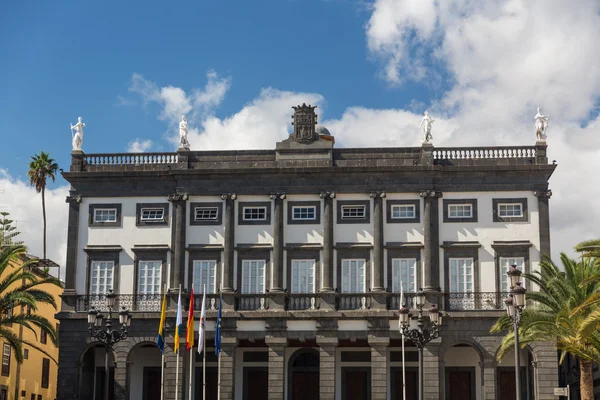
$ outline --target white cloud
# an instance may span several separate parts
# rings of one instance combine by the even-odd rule
[[[29,253],[41,258],[43,254],[43,246],[42,241],[43,233],[41,194],[36,193],[35,189],[30,186],[28,181],[22,181],[11,176],[6,170],[0,169],[0,190],[4,190],[0,195],[0,211],[9,212],[21,234],[17,237],[24,241],[28,248]],[[64,267],[66,259],[66,246],[68,215],[68,204],[64,202],[68,192],[68,185],[47,189],[45,193],[46,203],[47,229],[47,257]],[[64,269],[61,269],[61,276],[64,276]]]
[[[136,138],[135,140],[131,141],[128,145],[127,151],[133,153],[137,153],[146,152],[151,148],[153,143],[152,140],[148,139],[143,140],[143,139]]]

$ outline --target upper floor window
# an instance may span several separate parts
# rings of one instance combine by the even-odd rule
[[[114,270],[114,261],[92,261],[91,264],[90,289],[90,295],[102,295],[107,294],[109,290],[113,290]]]
[[[206,293],[216,293],[216,270],[217,260],[194,260],[193,263],[192,280],[192,284],[194,292],[199,294],[203,293],[204,288],[206,284]]]
[[[506,204],[500,203],[497,210],[498,212],[498,216],[503,217],[521,217],[523,216],[523,212],[521,204]]]
[[[49,388],[50,364],[50,359],[46,358],[42,358],[42,372],[41,387],[44,388]]]
[[[221,225],[222,221],[223,202],[194,202],[190,204],[190,225]]]
[[[46,344],[47,342],[47,332],[43,329],[41,329],[40,334],[40,341],[42,344]]]
[[[139,270],[138,275],[138,294],[161,294],[162,276],[162,261],[138,261],[138,266]]]
[[[267,225],[271,223],[271,202],[239,202],[239,214],[238,225]]]
[[[415,206],[413,205],[392,205],[391,208],[391,218],[394,219],[411,219],[415,217]]]
[[[265,293],[265,268],[266,260],[242,260],[242,288],[241,292],[244,294],[261,293]]]
[[[141,213],[141,221],[149,222],[156,221],[162,221],[164,218],[164,209],[162,208],[142,208]]]
[[[267,210],[266,207],[244,207],[243,210],[243,220],[246,221],[265,221],[266,219]]]
[[[394,258],[392,261],[392,292],[399,293],[401,288],[404,293],[417,291],[417,273],[416,268],[417,260],[414,258]]]
[[[10,372],[11,350],[11,349],[10,345],[5,343],[3,346],[2,364],[2,368],[1,372],[2,376],[9,376]]]
[[[320,207],[321,203],[318,201],[287,201],[287,224],[320,224]]]
[[[342,259],[342,278],[341,282],[342,286],[342,293],[364,293],[366,290],[366,266],[365,268],[366,260],[364,259]]]
[[[524,272],[524,267],[525,261],[524,257],[500,257],[500,292],[510,292],[510,285],[507,273],[509,268],[514,265],[522,272]]]
[[[292,219],[295,220],[311,220],[311,221],[316,219],[316,206],[293,206],[292,209]]]
[[[443,220],[445,223],[460,222],[478,222],[477,199],[444,199],[443,202],[444,209],[443,210]]]
[[[361,205],[350,205],[346,206],[342,206],[342,218],[345,219],[361,219],[365,218],[365,206]]]
[[[217,207],[195,207],[194,209],[195,217],[194,217],[196,221],[216,221],[219,215]]]
[[[368,200],[344,201],[342,200],[337,202],[337,220],[338,224],[368,223],[370,222],[369,208],[372,203]]]
[[[494,222],[528,222],[527,207],[527,198],[505,198],[501,199],[492,199],[493,207],[493,218]]]
[[[117,208],[98,208],[94,210],[94,223],[103,223],[110,222],[115,223],[117,220]]]
[[[448,214],[449,218],[471,218],[473,214],[472,205],[468,204],[457,204],[455,205],[449,205],[448,208]]]
[[[299,260],[295,259],[291,261],[291,273],[292,293],[315,293],[315,259],[305,259]]]
[[[89,204],[89,226],[120,226],[121,222],[121,204],[116,203],[112,204]]]
[[[473,258],[450,258],[449,261],[450,277],[449,281],[450,285],[450,292],[461,293],[474,291],[474,281]]]
[[[153,225],[151,226],[160,225],[168,225],[168,219],[169,203],[136,203],[136,225],[138,226]]]

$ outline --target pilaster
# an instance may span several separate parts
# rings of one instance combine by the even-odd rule
[[[172,226],[172,251],[171,274],[171,283],[168,288],[174,289],[178,289],[180,284],[185,287],[184,277],[185,271],[186,224],[186,210],[188,195],[186,194],[175,193],[168,196],[168,201],[173,204],[174,216]]]
[[[235,349],[237,345],[237,339],[232,337],[222,337],[220,358],[221,366],[221,400],[233,400],[235,389]]]
[[[336,349],[338,345],[338,337],[321,336],[317,335],[317,343],[319,346],[320,364],[319,373],[319,400],[335,400],[335,359]]]
[[[265,342],[269,348],[268,355],[268,400],[284,400],[285,364],[285,348],[287,344],[287,339],[284,337],[279,337],[265,336]]]
[[[235,201],[237,198],[237,194],[222,194],[220,199],[225,200],[225,223],[223,269],[223,274],[222,291],[226,294],[233,294],[234,264],[235,238]],[[224,296],[224,309],[233,309],[234,305],[233,296]]]
[[[323,241],[323,276],[321,288],[321,292],[333,292],[334,270],[333,244],[334,234],[334,209],[333,200],[336,196],[335,192],[323,192],[319,194],[323,201],[323,224],[324,228]]]
[[[83,198],[79,195],[75,196],[67,196],[66,201],[69,205],[68,227],[67,238],[67,248],[65,272],[65,289],[61,297],[65,303],[61,309],[63,311],[69,311],[74,310],[76,299],[77,256],[78,252],[79,223],[80,213],[80,205]]]
[[[543,400],[549,400],[556,399],[553,393],[553,388],[558,387],[558,374],[556,348],[551,342],[534,342],[531,346],[535,360],[533,364],[534,368],[534,381],[536,386],[537,394],[536,399]]]
[[[284,215],[284,201],[286,197],[286,193],[273,193],[269,196],[274,202],[274,236],[273,259],[273,265],[271,289],[271,293],[283,292],[283,272],[284,264],[283,260],[284,244]]]
[[[387,400],[388,359],[387,355],[387,351],[390,341],[389,336],[385,337],[368,336],[368,342],[371,348],[371,400]]]
[[[443,374],[440,367],[439,353],[440,349],[440,342],[434,342],[429,343],[423,350],[423,364],[424,400],[439,400],[441,395],[440,391],[442,386],[440,378]]]
[[[540,249],[542,260],[546,257],[551,257],[550,234],[549,200],[552,195],[552,191],[548,189],[543,190],[535,190],[534,194],[538,199],[539,221]]]
[[[175,400],[176,395],[175,394],[177,391],[177,398],[183,400],[184,389],[185,366],[184,355],[177,356],[177,354],[173,352],[174,338],[172,335],[167,337],[167,345],[165,349],[164,389],[164,400]],[[176,384],[177,367],[179,370],[179,385]],[[185,352],[185,344],[178,349],[182,352]]]
[[[480,366],[483,371],[483,382],[482,384],[483,398],[487,400],[496,400],[496,372],[497,362],[493,359],[488,359],[480,362]]]
[[[442,193],[434,190],[424,190],[419,194],[424,200],[423,222],[424,228],[424,264],[423,268],[424,276],[424,285],[423,290],[427,292],[435,292],[440,290],[440,286],[439,277],[440,273],[439,268],[439,229],[438,206],[438,199],[442,197]]]
[[[372,292],[381,292],[385,291],[383,279],[384,273],[384,228],[383,216],[384,212],[383,207],[383,200],[386,196],[386,192],[371,192],[369,197],[373,198],[373,212],[374,234],[373,261],[373,279]]]

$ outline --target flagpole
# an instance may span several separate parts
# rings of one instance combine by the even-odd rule
[[[205,327],[201,326],[199,330],[201,329],[204,330],[203,335],[203,368],[203,392],[202,399],[205,400],[206,398],[206,344],[206,336]],[[206,284],[204,284],[203,287],[203,299],[206,299],[205,298],[206,292]],[[203,305],[204,304],[204,300],[203,301]],[[205,326],[205,321],[204,324]]]
[[[161,359],[161,387],[160,400],[164,400],[164,368],[165,364],[164,345],[163,348]],[[165,283],[163,286],[163,297],[162,301],[164,302],[166,300],[166,296],[167,286]],[[164,338],[164,332],[161,332],[162,337]],[[162,312],[162,302],[161,304],[161,314]]]
[[[179,347],[179,343],[177,343],[177,348],[176,369],[176,383],[175,400],[178,400],[179,386],[179,360],[180,354]],[[181,294],[181,283],[179,286],[179,297]],[[178,322],[176,319],[176,326],[175,328],[177,331],[178,327]],[[178,336],[177,334],[175,339],[180,340],[179,334]]]
[[[217,400],[220,400],[221,398],[221,359],[219,354],[218,361],[218,387]]]
[[[192,394],[192,377],[194,368],[193,367],[193,362],[194,358],[193,353],[193,345],[188,352],[190,360],[189,363],[190,372],[189,379],[189,393],[188,400],[192,400],[193,399]]]
[[[403,388],[403,400],[406,400],[406,378],[405,357],[405,344],[404,335],[402,329],[400,329],[402,342],[402,366]],[[400,283],[401,291],[401,295],[400,299],[401,307],[404,306],[404,296],[403,291],[402,280]]]

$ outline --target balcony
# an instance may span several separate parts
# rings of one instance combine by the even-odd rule
[[[474,311],[501,310],[505,309],[504,302],[509,293],[501,292],[472,292],[468,293],[437,293],[440,310],[449,311]],[[132,312],[160,312],[162,298],[161,294],[145,295],[120,294],[115,296],[115,306],[112,310],[118,310],[123,306]],[[329,293],[328,296],[334,296],[334,308],[339,311],[368,310],[374,307],[373,293]],[[313,311],[320,310],[323,293],[285,293],[284,311]],[[269,309],[271,295],[267,293],[263,294],[244,294],[234,293],[234,311],[265,311]],[[87,312],[92,306],[101,311],[107,311],[106,295],[83,295],[77,297],[76,312]],[[390,311],[399,310],[401,301],[399,293],[384,292],[383,295],[387,297],[385,308]],[[219,303],[219,294],[206,294],[206,311],[217,311]],[[405,305],[411,309],[415,308],[414,299],[415,293],[404,293]],[[194,311],[200,312],[202,304],[202,295],[195,294]],[[187,310],[189,301],[185,299],[183,307]],[[381,292],[376,295],[381,297]]]

